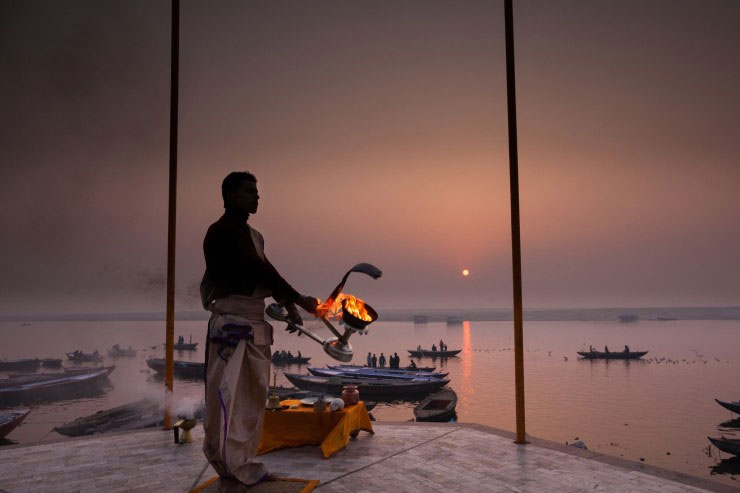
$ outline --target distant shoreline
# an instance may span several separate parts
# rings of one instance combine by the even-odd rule
[[[740,320],[740,307],[669,307],[633,308],[580,308],[532,309],[524,311],[524,319],[528,321],[618,321],[620,315],[630,314],[637,316],[637,322],[660,319],[695,320]],[[448,317],[457,317],[467,321],[509,321],[513,319],[512,310],[508,309],[482,308],[435,308],[431,309],[395,308],[380,308],[380,321],[412,322],[415,315],[426,316],[429,322],[445,322]],[[165,312],[102,313],[64,314],[12,316],[0,316],[0,321],[5,322],[79,321],[165,321]],[[208,320],[209,312],[202,311],[182,311],[176,313],[175,320]]]

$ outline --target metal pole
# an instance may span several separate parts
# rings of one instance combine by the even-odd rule
[[[516,443],[526,444],[524,394],[523,343],[523,314],[521,262],[520,225],[518,169],[518,155],[516,109],[514,45],[513,26],[513,13],[512,0],[505,0],[505,24],[506,58],[507,92],[509,149],[511,217],[514,317],[515,380],[516,422]]]
[[[179,0],[172,0],[171,77],[170,128],[169,171],[168,237],[167,258],[166,342],[165,375],[165,403],[163,425],[164,429],[171,429],[173,425],[171,412],[172,404],[174,365],[174,306],[176,223],[177,169],[178,102],[179,43]]]

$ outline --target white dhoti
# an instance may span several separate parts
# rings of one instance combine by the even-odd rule
[[[220,476],[235,479],[247,485],[259,482],[267,473],[266,467],[255,459],[261,436],[269,381],[272,328],[264,319],[264,299],[233,295],[224,299],[217,300],[211,304],[212,315],[209,322],[209,346],[207,358],[206,387],[206,418],[204,422],[205,435],[203,449],[207,459]]]

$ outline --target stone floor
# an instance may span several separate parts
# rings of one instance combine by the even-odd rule
[[[510,433],[478,425],[375,422],[375,436],[363,433],[346,448],[330,459],[323,459],[319,447],[304,447],[280,450],[261,457],[271,471],[281,476],[318,479],[322,482],[316,491],[333,492],[418,492],[437,491],[564,492],[577,491],[658,492],[739,491],[730,486],[533,438],[527,446],[514,444]],[[199,425],[194,431],[195,444],[174,445],[171,431],[151,430],[103,435],[32,445],[7,446],[0,448],[0,493],[53,492],[184,492],[214,475],[213,471],[206,463],[201,451],[202,429]]]

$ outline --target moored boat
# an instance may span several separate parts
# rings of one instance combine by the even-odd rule
[[[451,389],[445,389],[437,393],[429,396],[422,400],[414,409],[414,414],[417,421],[447,422],[455,416],[455,409],[457,401],[457,394]]]
[[[62,359],[50,358],[46,358],[41,360],[41,364],[43,367],[50,368],[61,368],[62,364]]]
[[[411,374],[389,373],[382,372],[382,368],[378,371],[356,370],[349,370],[326,368],[318,368],[308,367],[307,370],[312,374],[318,376],[325,376],[329,377],[336,376],[351,378],[376,379],[383,379],[407,381],[426,381],[445,377],[425,372],[418,374]]]
[[[174,360],[174,376],[185,379],[203,379],[205,372],[205,363],[193,362],[178,360]],[[164,375],[165,371],[165,358],[150,358],[146,360],[147,366],[159,374]]]
[[[417,357],[452,357],[457,355],[462,350],[455,350],[435,351],[423,349],[419,350],[417,349],[415,350],[407,350],[412,356]]]
[[[359,374],[383,375],[394,376],[398,375],[404,377],[411,376],[426,377],[443,378],[448,376],[449,372],[434,372],[413,370],[382,368],[362,367],[352,367],[341,365],[327,365],[327,368],[334,370],[339,370],[345,372]]]
[[[343,386],[349,384],[357,386],[361,399],[384,400],[407,400],[425,396],[438,390],[450,381],[443,379],[435,379],[427,381],[404,381],[385,379],[372,379],[337,377],[323,377],[289,373],[285,372],[285,376],[291,383],[300,389],[330,394],[341,395]]]
[[[101,390],[100,385],[105,382],[106,378],[115,367],[105,367],[107,368],[90,369],[86,371],[67,373],[47,374],[43,379],[35,378],[31,381],[26,382],[18,381],[14,382],[9,385],[0,387],[0,404],[7,405],[19,403],[46,402],[71,398]]]
[[[627,352],[623,351],[619,352],[609,352],[587,351],[578,351],[577,353],[585,359],[637,359],[643,356],[649,352],[647,351],[633,351]]]
[[[18,427],[30,412],[30,409],[19,409],[0,413],[0,440],[5,437],[17,427]]]
[[[41,364],[41,360],[37,359],[21,359],[19,360],[0,360],[0,371],[36,371]]]
[[[623,323],[632,323],[637,322],[639,318],[637,315],[633,314],[620,314],[622,315],[618,315],[619,321]]]
[[[740,401],[736,401],[732,402],[728,401],[722,401],[718,399],[715,399],[716,402],[723,407],[737,414],[740,414]]]
[[[740,439],[732,439],[723,437],[717,438],[707,437],[710,442],[716,447],[720,450],[733,455],[740,456]]]
[[[433,372],[437,368],[434,366],[429,367],[413,366],[406,366],[393,371],[406,371],[429,372]],[[346,368],[360,368],[369,369],[373,368],[366,365],[359,365],[342,364],[334,366],[328,365],[331,368],[337,367]]]
[[[190,337],[190,341],[186,343],[183,336],[178,336],[178,340],[174,344],[174,350],[196,350],[198,343],[192,343],[192,334]],[[164,342],[163,345],[167,345]]]

